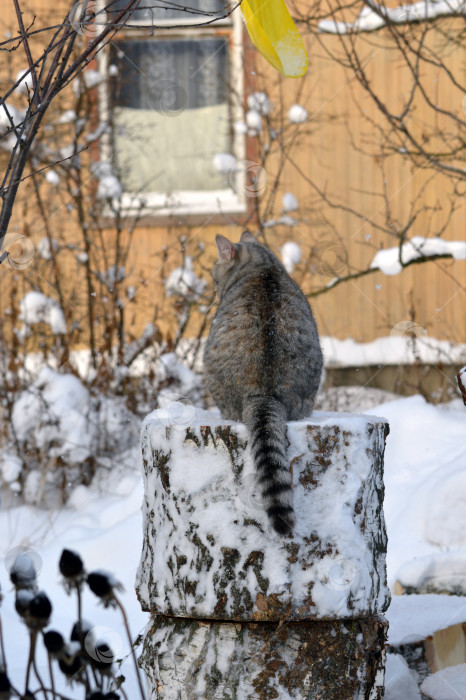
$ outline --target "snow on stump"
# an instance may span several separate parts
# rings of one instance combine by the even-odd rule
[[[385,569],[386,537],[383,509],[383,455],[388,426],[382,419],[346,414],[315,414],[308,420],[288,423],[288,447],[296,523],[292,536],[282,537],[272,530],[262,504],[244,425],[223,420],[217,411],[206,412],[178,403],[151,413],[143,423],[142,442],[145,487],[143,551],[135,585],[142,607],[155,618],[146,636],[142,664],[148,674],[153,698],[270,698],[313,697],[379,697],[385,627],[378,614],[387,609],[389,601]],[[334,656],[349,670],[337,679]],[[234,687],[250,688],[239,696],[232,694]]]

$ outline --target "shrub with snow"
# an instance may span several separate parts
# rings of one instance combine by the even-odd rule
[[[124,452],[137,444],[138,420],[124,407],[124,399],[117,397],[112,398],[98,394],[92,395],[79,378],[71,374],[60,374],[48,367],[43,367],[30,387],[19,394],[13,405],[11,421],[16,440],[20,447],[26,471],[22,473],[24,498],[28,502],[55,501],[59,495],[56,490],[64,483],[65,496],[72,487],[91,476],[83,467],[84,463],[93,464],[92,471],[109,455],[118,455],[119,460]],[[7,462],[3,461],[2,470],[4,480],[12,484],[20,477],[17,466],[9,455]],[[19,490],[18,485],[13,487],[14,492]]]

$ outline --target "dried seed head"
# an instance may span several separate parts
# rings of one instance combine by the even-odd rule
[[[37,574],[33,559],[26,553],[20,553],[15,559],[9,573],[11,581],[17,590],[28,589],[36,589],[36,578]]]
[[[123,590],[123,587],[111,573],[100,570],[90,573],[87,577],[88,584],[92,592],[103,601],[105,606],[111,605],[114,601],[114,596],[115,590]]]
[[[80,644],[76,642],[71,642],[73,643],[66,644],[60,655],[59,664],[60,669],[67,677],[71,681],[75,676],[79,676],[85,667],[85,662],[81,655],[81,648]]]
[[[52,605],[46,593],[42,591],[38,593],[30,600],[29,605],[28,613],[26,617],[27,626],[33,629],[41,629],[47,626],[52,612]]]
[[[33,591],[26,589],[17,590],[15,601],[15,608],[17,612],[21,617],[26,618],[29,613],[29,606],[31,602],[35,595]]]
[[[77,621],[74,624],[71,632],[70,639],[73,642],[78,642],[83,643],[87,635],[93,628],[92,624],[85,620],[80,621],[82,622]]]
[[[65,549],[62,552],[59,563],[59,569],[62,575],[71,582],[74,583],[81,582],[85,575],[84,564],[79,554],[73,550]]]
[[[48,652],[52,655],[56,655],[60,653],[63,649],[65,645],[64,638],[58,631],[51,630],[43,634],[44,644]]]
[[[0,693],[0,697],[10,698],[11,685],[5,670],[0,670]]]

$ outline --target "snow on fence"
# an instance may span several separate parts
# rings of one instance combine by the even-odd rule
[[[153,615],[146,634],[141,663],[147,674],[151,698],[186,700],[323,697],[327,700],[382,697],[386,621],[379,615],[387,609],[389,601],[385,569],[386,536],[383,512],[383,455],[388,426],[381,418],[343,414],[314,414],[310,420],[288,423],[288,448],[297,524],[292,536],[283,538],[271,529],[260,498],[244,425],[223,420],[218,412],[195,410],[181,405],[180,411],[170,418],[166,410],[153,411],[143,422],[142,439],[145,487],[143,551],[135,585],[142,607]]]

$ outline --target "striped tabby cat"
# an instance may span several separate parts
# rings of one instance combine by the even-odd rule
[[[307,417],[311,414],[322,371],[322,355],[316,325],[306,298],[276,256],[246,231],[242,234],[240,244],[234,244],[221,235],[215,236],[219,257],[213,268],[214,283],[220,302],[205,349],[204,362],[207,385],[224,418],[245,423],[250,435],[252,451],[265,508],[274,529],[282,535],[290,533],[295,521],[293,512],[289,465],[286,454],[286,422]]]

